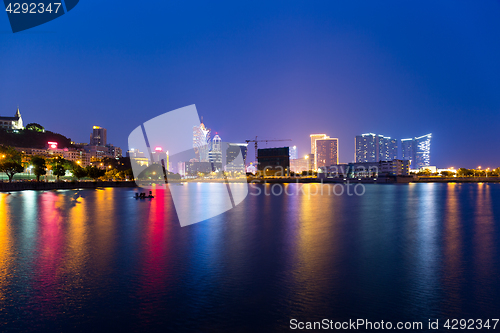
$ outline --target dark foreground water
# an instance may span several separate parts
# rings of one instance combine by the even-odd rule
[[[288,331],[292,317],[300,321],[366,319],[374,321],[422,321],[425,328],[429,319],[456,319],[500,318],[500,184],[443,184],[367,185],[364,196],[309,195],[313,185],[304,185],[303,191],[295,191],[298,184],[286,185],[290,196],[250,196],[236,208],[210,220],[181,228],[168,192],[158,191],[154,200],[138,201],[132,198],[134,190],[111,188],[99,190],[0,193],[0,317],[2,330],[45,331],[126,331],[261,332]]]

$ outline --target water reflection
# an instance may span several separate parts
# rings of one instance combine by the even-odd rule
[[[498,286],[498,277],[494,272],[495,263],[494,256],[495,247],[494,240],[494,218],[492,210],[491,185],[482,183],[478,184],[477,195],[475,202],[475,218],[473,230],[474,236],[474,249],[475,265],[474,265],[476,285],[475,286],[475,300],[480,308],[487,313],[492,311],[488,305],[490,301],[493,301],[494,297],[488,290]]]
[[[459,311],[462,307],[462,299],[460,282],[463,278],[463,241],[462,236],[463,230],[463,226],[461,222],[461,215],[460,196],[461,184],[447,184],[444,222],[444,233],[443,237],[444,247],[443,252],[444,256],[443,265],[443,287],[449,301],[448,306],[453,308],[454,311]]]
[[[11,222],[12,224],[10,209],[9,205],[7,203],[9,199],[9,194],[4,193],[0,193],[0,299],[3,311],[5,301],[7,301],[9,286],[13,264],[12,259],[12,247]]]
[[[168,189],[154,188],[155,200],[135,200],[131,189],[101,189],[97,190],[0,193],[0,306],[3,321],[24,332],[36,324],[46,328],[49,322],[89,330],[95,322],[122,330],[154,328],[154,324],[161,322],[176,331],[193,330],[260,331],[270,327],[281,330],[290,318],[356,318],[424,320],[437,317],[478,318],[485,314],[492,315],[500,310],[496,300],[500,297],[499,232],[495,218],[500,189],[497,184],[446,184],[368,185],[364,196],[313,195],[317,188],[308,184],[283,184],[291,196],[252,196],[232,210],[204,222],[181,228]]]

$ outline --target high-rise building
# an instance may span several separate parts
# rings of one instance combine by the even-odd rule
[[[325,134],[312,134],[310,135],[311,141],[311,153],[314,157],[314,169],[317,169],[317,161],[316,157],[317,155],[316,144],[316,140],[328,138],[329,137]]]
[[[413,148],[413,139],[411,138],[407,138],[409,139],[402,139],[401,142],[401,150],[402,160],[405,160],[410,161],[414,159]]]
[[[206,128],[203,122],[198,126],[193,126],[193,147],[196,153],[199,157],[199,162],[208,162],[209,160],[210,142],[210,136],[211,130]]]
[[[106,129],[99,126],[93,126],[93,131],[90,136],[90,145],[93,146],[106,146],[107,142],[107,131]]]
[[[218,171],[222,170],[222,157],[221,144],[221,140],[220,136],[216,134],[213,139],[212,142],[212,148],[209,152],[209,162],[213,164],[212,165],[214,171]]]
[[[363,134],[355,137],[355,163],[370,162],[377,162],[379,155],[379,141],[377,135],[372,133],[366,133],[368,134]]]
[[[402,148],[402,160],[410,160],[413,169],[418,169],[423,167],[430,166],[430,149],[432,134],[428,134],[424,136],[401,140]]]
[[[432,134],[428,134],[423,136],[415,138],[414,141],[415,142],[414,146],[416,166],[419,168],[427,166],[430,166],[430,150],[431,140]]]
[[[387,137],[380,135],[378,137],[379,148],[378,153],[378,161],[389,161],[396,160],[398,157],[398,143],[396,139],[392,139],[389,137]]]
[[[391,139],[390,137],[386,137],[382,135],[378,135],[371,133],[367,133],[355,137],[355,163],[373,162],[394,160],[398,158],[398,143],[396,139]]]
[[[247,150],[248,143],[228,143],[226,147],[226,161],[225,170],[229,172],[235,172],[244,173],[246,169],[245,169]]]
[[[283,176],[289,173],[290,164],[289,151],[289,147],[282,147],[278,148],[274,148],[258,149],[258,170],[263,172],[267,175],[279,174]]]
[[[316,168],[338,164],[338,138],[328,138],[330,137],[322,139],[317,139],[315,143],[316,145]]]
[[[295,146],[291,147],[289,147],[290,160],[296,159],[298,158],[298,154],[297,147]]]

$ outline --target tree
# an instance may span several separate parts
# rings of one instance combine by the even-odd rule
[[[86,167],[87,175],[95,181],[97,181],[97,179],[105,175],[105,170],[98,168],[94,166],[88,166],[87,169]]]
[[[110,169],[106,171],[104,177],[107,180],[116,180],[114,179],[119,178],[118,175],[119,172],[115,169]]]
[[[12,182],[13,178],[16,173],[20,173],[24,171],[24,168],[22,162],[22,154],[13,148],[8,146],[0,146],[0,172],[6,173],[9,179],[9,182]]]
[[[72,170],[73,176],[77,178],[79,180],[87,176],[87,171],[86,169],[82,167],[77,164],[75,164]]]
[[[69,169],[71,164],[69,161],[59,156],[57,156],[49,160],[49,164],[51,168],[53,175],[57,177],[57,181],[59,181],[60,177],[65,175],[67,169]]]
[[[30,130],[38,132],[45,132],[45,131],[44,127],[37,123],[30,123],[24,127],[28,130]]]
[[[46,175],[46,159],[40,156],[35,156],[31,158],[31,163],[33,166],[33,171],[36,176],[37,181],[40,181],[40,176]]]
[[[453,176],[453,172],[449,171],[442,171],[441,174],[443,177],[451,177]]]
[[[474,171],[469,169],[463,168],[459,168],[457,172],[457,174],[459,177],[463,177],[472,176],[474,173]]]
[[[130,180],[134,180],[134,174],[132,169],[130,168],[123,171],[125,178]]]

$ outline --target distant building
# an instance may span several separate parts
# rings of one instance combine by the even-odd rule
[[[321,168],[322,174],[326,174],[327,177],[365,178],[374,178],[382,176],[405,176],[410,174],[410,165],[409,161],[400,160],[396,159],[391,161],[368,162],[341,164],[333,165]]]
[[[24,128],[23,125],[23,121],[18,107],[14,117],[1,117],[0,115],[0,128],[10,131],[13,130],[20,130]]]
[[[106,147],[108,147],[110,155],[115,156],[113,157],[117,159],[123,157],[122,149],[111,144],[107,144]]]
[[[290,154],[290,160],[293,160],[298,158],[298,154],[297,147],[295,146],[289,148]]]
[[[315,143],[316,145],[316,168],[327,166],[335,164],[338,164],[338,138],[325,138],[323,139],[317,139]]]
[[[90,146],[106,146],[107,142],[107,131],[106,129],[99,126],[93,126],[93,131],[90,136]]]
[[[377,135],[370,133],[366,133],[368,134],[363,134],[355,137],[355,163],[372,162],[376,162],[379,155],[378,152],[378,144]]]
[[[371,133],[367,133],[355,137],[355,162],[358,163],[369,162],[388,161],[393,160],[398,158],[398,143],[396,139],[391,139],[390,137],[386,137],[382,135],[378,135]]]
[[[423,136],[401,140],[402,152],[402,159],[404,160],[411,161],[412,169],[418,169],[424,167],[430,166],[430,149],[432,134],[428,134]]]
[[[211,130],[206,128],[203,122],[198,126],[193,126],[193,148],[195,149],[195,153],[199,156],[199,161],[204,162],[209,162],[210,140],[210,136]]]
[[[310,158],[308,153],[307,158],[295,159],[290,160],[290,171],[297,173],[300,173],[304,171],[308,171],[313,169],[313,164],[312,166],[313,160]]]
[[[212,142],[212,148],[209,152],[208,155],[208,159],[211,164],[212,164],[213,168],[214,171],[218,171],[222,170],[222,157],[221,144],[221,140],[220,136],[216,134],[213,139]]]
[[[207,162],[201,162],[194,161],[190,162],[185,162],[185,175],[188,176],[197,176],[199,173],[208,174],[212,172],[212,167],[211,163]]]
[[[328,138],[329,137],[325,134],[312,134],[310,135],[311,141],[311,154],[313,155],[314,159],[314,163],[313,165],[315,170],[317,168],[317,164],[316,155],[317,152],[316,147],[316,140]]]
[[[396,139],[392,139],[389,137],[385,137],[381,135],[378,136],[379,148],[378,154],[379,156],[379,161],[390,161],[398,159],[398,142]]]
[[[257,157],[258,161],[258,171],[264,171],[266,175],[278,174],[285,175],[289,173],[290,166],[289,151],[289,147],[282,147],[278,148],[274,148],[258,149],[258,153]]]
[[[56,156],[60,156],[67,160],[74,162],[83,167],[90,165],[90,155],[86,153],[83,149],[79,148],[74,149],[72,148],[57,148],[57,145],[49,145],[47,149],[32,148],[28,148],[14,147],[17,151],[21,152],[25,155],[26,161],[24,162],[28,162],[31,157],[35,156],[39,156],[47,158],[52,158]]]
[[[244,173],[245,171],[246,157],[247,153],[247,149],[248,143],[228,143],[227,147],[226,156],[226,160],[225,171],[232,172],[237,172]],[[237,157],[241,155],[241,159]]]
[[[110,148],[105,146],[88,145],[83,147],[86,153],[90,155],[91,162],[97,161],[100,160],[104,158],[115,158],[115,157],[114,153],[110,151]]]

